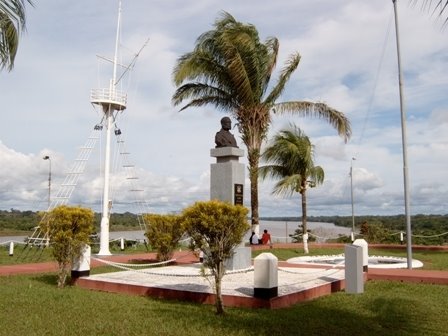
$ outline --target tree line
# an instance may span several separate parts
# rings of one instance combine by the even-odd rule
[[[24,211],[13,209],[8,210],[0,210],[0,231],[30,231],[39,224],[39,219],[38,212],[28,210]],[[415,232],[427,231],[448,232],[448,214],[442,215],[434,215],[418,214],[411,217],[412,227]],[[355,226],[358,231],[364,222],[371,224],[380,224],[389,230],[397,232],[405,230],[405,216],[401,215],[383,216],[370,215],[366,216],[355,216]],[[122,213],[111,213],[111,230],[118,230],[137,229],[139,226],[136,214],[128,212]],[[352,226],[352,216],[308,216],[308,221],[313,222],[319,222],[332,223],[338,226],[348,227]],[[288,216],[282,217],[261,217],[261,220],[270,221],[283,221],[300,222],[302,217]],[[95,220],[94,218],[95,227],[99,227],[101,217],[101,213],[95,213]]]
[[[17,232],[28,232],[32,231],[34,227],[38,226],[40,221],[39,212],[29,211],[31,210],[23,211],[13,209],[8,210],[0,210],[0,233]],[[129,212],[111,214],[111,231],[122,231],[139,229],[139,223],[138,225],[137,215]],[[99,230],[101,219],[101,213],[95,213],[93,222],[95,227]]]
[[[401,233],[402,231],[404,238],[406,233],[406,224],[404,215],[379,216],[370,215],[366,216],[355,216],[355,231],[360,239],[362,237],[371,243],[400,243]],[[418,214],[411,217],[411,221],[413,240],[413,244],[422,245],[439,245],[448,244],[448,215],[434,215]],[[332,223],[339,226],[352,228],[352,216],[308,216],[308,222],[317,222]],[[301,217],[263,217],[262,220],[301,222]],[[337,242],[349,242],[349,237],[341,237]]]

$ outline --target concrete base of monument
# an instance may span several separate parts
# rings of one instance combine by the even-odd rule
[[[240,246],[235,249],[234,254],[233,256],[225,261],[225,266],[227,271],[228,270],[233,271],[246,269],[252,267],[251,252],[252,252],[250,247],[248,247]]]
[[[158,298],[183,300],[208,304],[215,304],[215,297],[213,286],[214,281],[213,277],[206,278],[201,275],[202,264],[198,263],[143,269],[136,271],[125,271],[93,275],[77,279],[76,286],[97,290],[147,296]],[[325,269],[301,268],[292,266],[293,267],[279,267],[278,280],[278,296],[264,299],[254,297],[254,273],[252,267],[245,270],[230,271],[224,276],[222,284],[223,305],[231,307],[280,308],[287,307],[302,301],[311,300],[344,289],[344,269]]]

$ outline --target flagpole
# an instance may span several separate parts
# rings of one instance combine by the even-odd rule
[[[404,192],[405,200],[405,208],[406,230],[407,258],[407,268],[412,270],[412,239],[411,222],[409,208],[410,208],[409,195],[409,180],[408,175],[407,152],[407,145],[406,122],[406,116],[404,104],[403,89],[403,78],[401,66],[401,62],[399,38],[399,31],[397,9],[397,0],[392,0],[394,8],[396,39],[398,65],[399,87],[400,106],[401,118],[402,137],[403,159]]]

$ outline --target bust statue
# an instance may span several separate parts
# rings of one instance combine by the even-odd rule
[[[230,133],[231,125],[231,121],[229,117],[223,117],[221,120],[221,125],[222,127],[220,131],[216,133],[215,138],[215,140],[216,148],[227,147],[234,147],[238,148],[236,141],[232,133]]]

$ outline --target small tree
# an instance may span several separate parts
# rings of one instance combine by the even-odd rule
[[[41,224],[41,231],[48,232],[52,249],[52,253],[57,262],[59,267],[58,276],[58,287],[63,288],[66,282],[67,276],[71,269],[73,262],[80,257],[84,246],[89,243],[89,237],[93,230],[94,212],[90,209],[80,207],[58,206],[49,212]]]
[[[222,279],[225,273],[224,261],[232,256],[235,247],[241,243],[244,235],[250,227],[246,218],[248,211],[245,207],[214,200],[205,202],[198,202],[184,210],[182,216],[186,231],[192,239],[190,247],[193,249],[201,249],[204,254],[204,266],[209,268],[214,278],[215,284],[217,314],[224,314],[221,290]]]
[[[312,188],[323,183],[324,179],[324,171],[322,167],[314,165],[314,147],[308,137],[296,125],[291,124],[290,128],[282,130],[276,134],[272,144],[266,148],[261,157],[268,163],[260,168],[260,177],[264,179],[268,176],[279,181],[275,185],[273,193],[278,194],[291,195],[295,192],[300,193],[301,197],[302,221],[302,236],[305,255],[309,253],[307,235],[308,231],[307,226],[307,191],[308,187]]]
[[[162,261],[170,260],[172,257],[174,249],[177,247],[178,243],[184,232],[183,226],[180,220],[180,216],[174,215],[147,214],[144,216],[146,222],[149,223],[145,234],[150,245],[157,250],[157,260]]]
[[[360,232],[365,240],[370,243],[386,243],[393,242],[393,238],[392,233],[388,228],[386,228],[382,222],[378,220],[373,220],[369,222],[366,221],[361,224]]]

